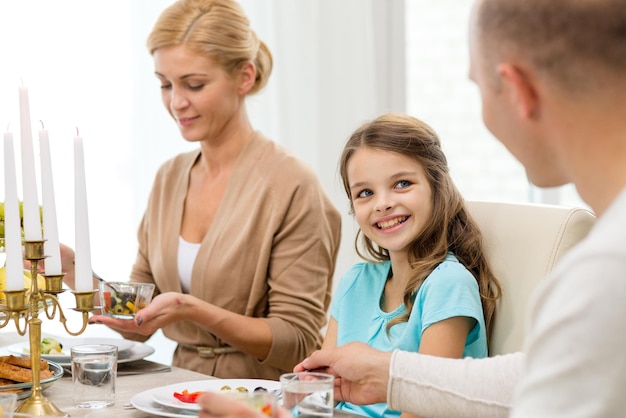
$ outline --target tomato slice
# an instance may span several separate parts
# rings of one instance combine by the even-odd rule
[[[200,391],[193,392],[189,392],[186,389],[181,392],[183,393],[174,392],[173,396],[182,402],[189,403],[197,403],[197,401],[198,397],[204,392]]]
[[[104,292],[103,293],[103,298],[105,302],[105,304],[107,308],[111,308],[111,292],[107,291],[106,291]]]
[[[261,411],[263,414],[268,416],[272,416],[272,408],[271,404],[266,404],[262,406]]]

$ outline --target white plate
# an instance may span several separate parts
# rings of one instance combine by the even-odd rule
[[[146,357],[151,355],[155,352],[155,348],[149,345],[143,343],[135,342],[134,346],[130,349],[122,352],[118,354],[118,363],[125,363],[140,360]],[[68,366],[71,364],[67,364]]]
[[[132,348],[119,353],[118,356],[118,363],[125,363],[140,360],[148,356],[153,354],[155,350],[152,346],[142,343],[135,342]],[[67,362],[60,362],[59,364],[66,367],[71,367],[71,361],[68,356]]]
[[[106,344],[117,345],[120,359],[124,353],[134,347],[136,343],[134,341],[117,338],[67,338],[53,337],[61,343],[63,348],[63,353],[59,354],[41,354],[41,358],[55,362],[62,365],[70,365],[70,348],[77,345],[90,344]],[[7,346],[6,349],[13,354],[22,356],[29,355],[30,347],[29,342],[23,342]]]
[[[209,379],[211,380],[192,381],[183,383],[179,383],[152,389],[142,392],[134,396],[131,400],[132,405],[137,409],[144,412],[155,415],[173,418],[187,418],[190,416],[196,416],[200,408],[195,404],[184,403],[176,399],[173,395],[174,392],[181,392],[186,389],[190,392],[201,391],[210,391],[221,392],[221,388],[226,385],[230,386],[234,390],[238,387],[245,387],[251,392],[258,387],[263,387],[270,391],[280,388],[280,382],[271,380],[255,379]]]
[[[246,388],[249,392],[253,392],[256,387],[263,387],[269,391],[280,388],[280,383],[277,381],[270,381],[258,379],[221,379],[217,380],[212,380],[186,383],[182,384],[175,384],[163,387],[156,390],[152,393],[153,399],[156,403],[169,408],[181,410],[200,411],[201,408],[196,404],[182,402],[173,396],[174,391],[180,393],[185,389],[189,392],[204,391],[223,392],[222,387],[229,386],[232,392],[241,387]]]

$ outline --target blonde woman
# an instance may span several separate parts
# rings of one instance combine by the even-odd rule
[[[272,56],[266,45],[257,38],[239,4],[233,0],[180,0],[166,9],[155,24],[146,44],[154,59],[155,76],[160,84],[163,103],[185,139],[199,145],[196,150],[176,156],[162,165],[156,176],[146,211],[138,231],[139,251],[131,275],[133,281],[154,282],[159,293],[150,305],[138,314],[135,321],[124,321],[96,315],[90,320],[103,323],[132,339],[145,340],[158,329],[177,343],[173,365],[224,378],[255,378],[276,379],[321,345],[320,330],[325,324],[330,297],[331,284],[340,238],[340,215],[324,192],[314,173],[300,161],[253,128],[246,112],[245,99],[264,87],[272,70]]]

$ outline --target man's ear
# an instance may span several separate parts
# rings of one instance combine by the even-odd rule
[[[252,89],[255,83],[256,79],[256,69],[255,65],[250,60],[242,64],[239,74],[239,94],[245,95]]]
[[[521,68],[511,63],[500,63],[497,68],[498,73],[503,82],[503,90],[509,97],[509,99],[518,111],[522,118],[528,119],[537,117],[539,113],[539,96],[536,87],[528,73]]]

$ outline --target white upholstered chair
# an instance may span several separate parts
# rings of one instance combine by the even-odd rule
[[[494,273],[501,283],[503,295],[497,307],[493,331],[490,340],[490,355],[502,354],[521,350],[524,338],[524,323],[528,300],[537,283],[549,273],[558,259],[570,248],[586,235],[595,221],[594,215],[586,209],[547,205],[494,202],[468,201],[468,209],[483,233],[486,256]]]

